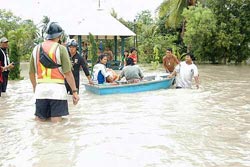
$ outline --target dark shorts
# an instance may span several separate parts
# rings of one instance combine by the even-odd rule
[[[62,100],[44,99],[36,99],[36,110],[35,115],[39,117],[41,119],[46,119],[52,117],[59,117],[69,115],[68,109],[68,105],[67,100]]]

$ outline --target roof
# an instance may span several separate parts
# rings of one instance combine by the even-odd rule
[[[136,34],[109,14],[104,11],[100,10],[96,10],[98,11],[87,12],[89,13],[84,13],[84,16],[75,16],[68,21],[64,20],[64,21],[60,23],[65,31],[67,35],[81,35],[83,39],[86,39],[89,34],[90,33],[95,36],[99,39],[110,39],[115,37],[113,36],[117,36],[118,38],[122,36],[124,37],[135,36]],[[74,19],[73,21],[71,20]]]

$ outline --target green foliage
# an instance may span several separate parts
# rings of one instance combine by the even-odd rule
[[[152,18],[153,17],[146,12],[148,11],[143,11],[143,12],[137,15],[137,19],[135,23],[136,25],[137,40],[138,46],[138,57],[140,58],[140,62],[144,62],[149,63],[153,62],[152,66],[156,66],[162,61],[162,57],[165,55],[165,51],[167,47],[172,47],[177,39],[177,35],[175,34],[162,35],[157,24],[155,24]],[[157,55],[156,57],[155,53],[157,47]],[[158,64],[156,63],[158,60]]]
[[[9,78],[13,80],[15,79],[19,79],[21,78],[20,75],[20,55],[18,51],[18,47],[16,42],[14,41],[17,39],[17,35],[14,31],[10,31],[9,34],[9,39],[10,43],[9,41],[10,57],[10,62],[14,62],[15,64],[15,68],[12,69],[10,73]]]
[[[159,45],[155,45],[153,50],[154,50],[153,54],[154,52],[153,61],[151,61],[151,66],[152,64],[153,69],[157,69],[159,66],[160,54],[160,50],[161,46]]]
[[[89,42],[90,40],[89,52],[90,50],[89,54],[91,58],[91,65],[92,63],[91,69],[91,73],[93,72],[93,68],[96,63],[98,58],[97,51],[97,45],[95,41],[94,37],[90,32],[89,37]]]
[[[0,9],[0,36],[6,36],[7,38],[8,32],[8,31],[13,30],[15,30],[18,26],[18,25],[20,22],[21,18],[14,16],[13,13],[4,9]]]
[[[1,35],[6,36],[9,40],[9,50],[10,60],[16,63],[15,68],[11,71],[10,75],[10,79],[20,79],[20,64],[19,64],[23,56],[27,55],[28,54],[30,55],[34,46],[34,39],[36,39],[38,35],[38,30],[32,20],[22,20],[18,17],[14,16],[12,12],[0,9],[0,29]]]
[[[168,29],[170,27],[175,28],[179,27],[183,19],[181,15],[181,14],[183,10],[187,5],[186,0],[166,0],[164,1],[163,1],[161,5],[160,5],[158,9],[160,18],[161,17],[165,17],[166,15],[166,20],[165,25]]]
[[[137,24],[140,23],[146,25],[151,25],[155,22],[154,21],[152,17],[151,12],[148,10],[143,10],[142,12],[137,14],[136,16],[136,20]]]
[[[149,22],[143,20],[150,20],[150,16],[143,13],[138,14],[136,22],[127,22],[127,26],[136,31],[140,61],[148,63],[154,62],[154,47],[159,45],[159,53],[160,61],[164,54],[166,47],[172,47],[175,55],[177,55],[180,60],[181,57],[187,50],[193,52],[200,62],[224,63],[228,63],[232,62],[237,64],[249,59],[250,55],[250,9],[250,0],[222,0],[218,1],[212,0],[192,0],[188,1],[184,0],[166,0],[158,7],[159,19],[156,21]],[[130,38],[129,45],[133,44],[133,39]],[[185,19],[185,25],[183,23]]]
[[[214,15],[210,9],[202,7],[200,4],[196,7],[190,7],[187,11],[187,9],[184,10],[183,15],[187,21],[186,26],[186,30],[185,35],[183,40],[185,44],[190,47],[192,52],[193,51],[198,59],[198,60],[202,60],[205,61],[211,59],[207,56],[212,54],[210,47],[205,46],[214,41],[213,39],[216,28],[216,19]]]
[[[46,31],[45,33],[48,23],[50,22],[50,18],[47,16],[43,16],[42,22],[40,26],[41,30],[41,36],[43,40],[46,34]]]
[[[156,30],[149,31],[149,32],[145,30],[145,33],[143,33],[138,37],[140,37],[139,48],[141,60],[142,62],[151,63],[149,62],[154,61],[157,59],[157,61],[162,62],[162,59],[165,54],[166,48],[169,47],[173,47],[174,45],[174,41],[176,41],[177,37],[178,36],[170,35],[163,36],[156,33],[155,34]],[[155,55],[155,48],[157,48],[157,57]],[[178,50],[177,46],[176,49],[177,50]],[[151,33],[151,34],[149,33],[150,31]],[[147,28],[149,28],[148,26]],[[153,28],[152,26],[151,28]]]
[[[211,47],[214,51],[215,57],[217,58],[218,62],[229,63],[232,61],[237,64],[242,62],[250,57],[250,51],[249,47],[250,39],[250,27],[249,29],[250,22],[249,18],[250,18],[250,0],[229,0],[225,1],[225,0],[218,1],[208,0],[208,7],[214,11],[217,20],[216,31],[217,32],[214,37],[215,39],[214,45]]]
[[[191,6],[195,6],[197,2],[202,2],[200,3],[205,4],[206,0],[164,0],[157,9],[158,13],[160,18],[164,18],[166,28],[177,28],[181,26],[184,19],[184,18],[182,15],[183,10],[188,8]]]

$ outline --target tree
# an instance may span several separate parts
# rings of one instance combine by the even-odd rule
[[[18,24],[20,23],[21,19],[22,18],[14,16],[12,12],[10,11],[8,11],[4,9],[0,9],[0,26],[1,34],[2,36],[6,36],[7,37],[9,29],[10,30],[16,30],[14,29],[18,28]]]
[[[249,27],[250,23],[249,19],[250,17],[249,9],[250,10],[250,0],[222,0],[220,1],[208,0],[208,7],[212,9],[215,14],[217,21],[216,28],[215,42],[213,48],[215,54],[219,62],[223,62],[224,64],[229,63],[233,61],[237,64],[247,59],[250,55],[249,42],[250,44],[250,36],[249,38],[250,31]]]
[[[166,15],[166,24],[165,22],[166,27],[170,27],[175,28],[179,27],[183,20],[182,14],[181,16],[183,10],[189,6],[193,6],[196,4],[196,0],[164,0],[161,4],[157,9],[159,14],[159,17],[165,17]]]
[[[148,10],[143,10],[143,12],[142,10],[140,14],[139,12],[136,16],[136,22],[139,23],[145,24],[147,25],[151,25],[155,22],[154,21],[152,17],[151,12]]]
[[[91,58],[91,65],[92,63],[91,70],[91,75],[93,72],[93,68],[95,64],[97,61],[98,57],[97,52],[97,48],[98,48],[95,40],[93,35],[90,33],[89,36],[90,43],[89,52],[90,50],[89,54]]]
[[[45,33],[46,35],[46,30],[47,26],[50,21],[50,18],[47,16],[43,16],[42,22],[40,27],[41,29],[41,35],[43,39],[44,37]]]
[[[166,28],[173,28],[180,31],[180,36],[179,41],[182,46],[183,36],[184,38],[185,27],[186,21],[184,17],[183,19],[182,13],[185,8],[189,8],[191,6],[195,6],[197,1],[198,0],[164,0],[160,6],[158,8],[160,18],[162,18],[162,17],[166,20],[165,23]],[[187,50],[189,50],[189,45],[187,45]]]
[[[168,35],[162,35],[159,30],[158,26],[152,18],[151,14],[148,13],[148,11],[142,11],[141,13],[137,14],[136,18],[137,18],[135,23],[136,25],[136,30],[138,42],[138,49],[140,56],[140,61],[143,62],[149,63],[153,62],[153,64],[157,65],[158,63],[156,62],[161,62],[163,56],[165,52],[166,46],[170,46],[169,47],[173,46],[173,42],[177,40],[177,36],[172,34]]]
[[[0,29],[3,35],[7,37],[9,40],[9,47],[10,61],[12,61],[16,63],[15,67],[10,74],[10,78],[13,79],[20,79],[20,64],[21,58],[27,56],[25,55],[30,55],[31,52],[34,45],[34,39],[37,38],[37,29],[32,20],[22,20],[18,17],[14,16],[12,12],[4,10],[0,10]]]
[[[186,8],[183,12],[183,15],[187,21],[185,35],[183,40],[185,45],[189,45],[191,50],[195,52],[196,57],[198,57],[200,61],[201,60],[206,61],[206,60],[210,60],[214,59],[209,56],[214,54],[211,50],[211,48],[213,43],[215,42],[213,38],[216,30],[216,23],[217,21],[215,16],[212,11],[208,8],[203,7],[200,4],[196,7],[190,7],[188,11]]]

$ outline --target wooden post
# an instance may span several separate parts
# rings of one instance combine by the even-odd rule
[[[117,36],[114,37],[114,43],[115,41],[114,45],[115,43],[115,51],[114,49],[115,53],[115,62],[117,59]]]

